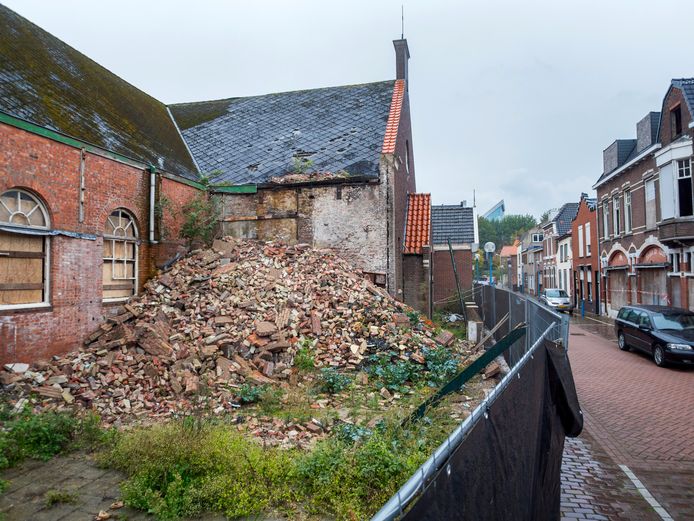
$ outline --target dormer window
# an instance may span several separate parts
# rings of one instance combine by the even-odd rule
[[[678,136],[682,133],[682,121],[681,108],[678,104],[676,107],[672,108],[670,112],[671,134],[671,138],[673,139]]]

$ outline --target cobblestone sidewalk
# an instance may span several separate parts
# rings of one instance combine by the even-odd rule
[[[585,431],[579,438],[567,438],[562,462],[561,505],[562,520],[596,520],[661,521],[661,519],[641,495],[633,484],[622,471]]]

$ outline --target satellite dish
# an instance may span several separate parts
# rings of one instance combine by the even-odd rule
[[[495,245],[494,243],[490,241],[491,242],[486,242],[484,245],[484,251],[487,253],[494,253],[495,249]]]

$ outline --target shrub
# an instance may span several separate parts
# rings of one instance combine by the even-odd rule
[[[239,398],[242,403],[254,403],[258,401],[261,397],[265,390],[266,386],[254,386],[246,383],[239,389],[237,393]]]
[[[425,348],[423,352],[426,362],[427,372],[427,380],[430,386],[438,386],[445,383],[458,373],[459,366],[459,362],[451,351],[443,347]]]
[[[45,495],[45,502],[47,507],[51,507],[58,504],[72,504],[77,503],[78,497],[75,493],[71,493],[67,491],[63,490],[48,490]]]
[[[98,416],[92,415],[79,419],[69,413],[47,412],[35,414],[27,410],[12,419],[3,422],[3,428],[0,432],[0,468],[11,467],[26,458],[32,458],[46,461],[58,454],[75,448],[92,450],[110,442],[115,437],[115,430],[107,431],[101,430],[99,426],[100,421]]]
[[[398,359],[392,361],[394,354],[389,352],[384,354],[372,355],[369,359],[369,373],[374,376],[380,379],[385,387],[391,391],[400,392],[405,391],[407,382],[415,383],[419,377],[420,367],[411,362]]]
[[[313,343],[308,339],[302,339],[299,344],[300,346],[294,358],[294,366],[303,371],[312,371],[315,367],[315,354],[313,348]]]
[[[335,368],[322,368],[318,380],[319,391],[331,394],[338,393],[346,389],[352,382],[351,378],[338,372]]]
[[[271,506],[281,504],[292,499],[289,475],[294,452],[275,449],[264,449],[226,426],[206,424],[198,431],[189,430],[180,422],[131,431],[121,437],[106,458],[106,463],[130,475],[122,487],[124,501],[129,505],[152,513],[161,519],[171,519],[183,516],[196,516],[205,511],[219,511],[232,518],[257,514]]]

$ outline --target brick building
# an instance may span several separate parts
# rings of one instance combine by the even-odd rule
[[[516,240],[513,245],[504,245],[500,251],[499,255],[500,257],[501,279],[501,284],[515,291],[517,291],[519,287],[518,272],[518,253],[520,241]]]
[[[650,112],[636,124],[636,139],[618,139],[603,152],[604,167],[603,173],[594,186],[598,194],[598,223],[600,239],[600,256],[605,288],[605,307],[608,314],[614,317],[621,306],[631,303],[658,304],[689,308],[694,304],[694,284],[692,283],[691,256],[694,244],[694,192],[691,173],[692,141],[694,134],[692,115],[694,108],[694,79],[674,79],[671,83],[664,97],[660,112]]]
[[[588,198],[587,194],[583,193],[580,200],[577,215],[573,221],[571,230],[572,242],[573,272],[572,276],[574,289],[573,300],[575,307],[580,310],[582,305],[586,312],[597,314],[601,314],[600,303],[601,285],[598,242],[597,199],[593,198]]]
[[[433,276],[431,218],[431,199],[430,194],[409,194],[408,198],[405,236],[402,285],[404,301],[409,305],[431,317],[433,310],[432,290],[433,286]]]
[[[226,182],[218,191],[224,201],[223,231],[237,236],[285,240],[335,248],[399,298],[403,298],[403,264],[405,217],[408,193],[416,192],[407,81],[409,52],[406,40],[395,40],[396,79],[392,81],[247,98],[167,106],[133,86],[7,8],[0,6],[0,45],[3,58],[0,68],[0,362],[29,361],[76,347],[103,319],[140,290],[157,266],[184,248],[176,238],[181,224],[181,206],[203,193],[200,175],[216,174],[215,182]]]
[[[569,284],[571,269],[566,264],[566,258],[570,248],[565,239],[571,228],[571,224],[578,208],[578,203],[566,203],[544,223],[540,225],[543,234],[542,271],[542,283],[544,288],[560,288],[565,289]],[[561,262],[561,273],[558,266]],[[560,241],[562,243],[560,252]]]
[[[520,291],[533,295],[539,295],[542,289],[542,285],[543,231],[541,227],[535,227],[523,234],[520,240],[520,278],[521,284]]]
[[[403,251],[407,195],[416,191],[408,90],[408,68],[409,52],[406,39],[394,42],[396,60],[396,80],[365,84],[173,105],[171,111],[201,171],[217,173],[216,181],[230,185],[220,190],[224,203],[222,228],[225,234],[244,238],[277,239],[334,248],[361,268],[396,297],[403,299]]]
[[[432,223],[433,263],[433,298],[435,307],[451,306],[453,309],[458,307],[456,283],[449,247],[450,240],[462,294],[469,293],[472,287],[473,271],[473,255],[479,247],[479,234],[477,226],[477,221],[474,208],[461,203],[460,205],[433,205],[431,209]]]
[[[119,78],[54,37],[0,5],[2,67],[0,71],[0,361],[29,361],[76,347],[116,305],[137,292],[156,266],[179,248],[178,242],[164,240],[161,232],[165,228],[175,237],[181,221],[167,214],[163,223],[156,218],[155,205],[164,196],[180,205],[198,193],[195,165],[164,105]]]

